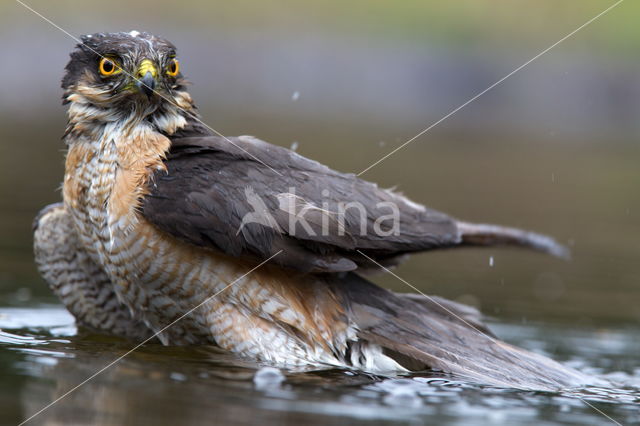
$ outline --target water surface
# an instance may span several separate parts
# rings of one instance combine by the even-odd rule
[[[372,421],[383,424],[418,424],[429,420],[444,424],[536,424],[555,423],[578,424],[614,424],[607,416],[622,424],[634,424],[640,421],[640,369],[636,367],[635,355],[640,351],[636,328],[590,330],[544,324],[493,324],[493,329],[505,339],[523,347],[549,355],[590,374],[605,378],[612,386],[569,390],[559,393],[522,391],[482,386],[437,373],[395,378],[384,378],[341,370],[294,372],[265,368],[210,347],[179,348],[148,344],[115,363],[99,374],[95,374],[131,349],[135,344],[119,339],[88,334],[75,328],[72,317],[60,306],[42,305],[30,308],[0,308],[0,357],[3,381],[0,389],[3,424],[17,424],[58,398],[63,398],[33,419],[32,424],[219,424],[254,423],[258,418],[262,424],[358,424]],[[73,393],[63,395],[81,383]]]

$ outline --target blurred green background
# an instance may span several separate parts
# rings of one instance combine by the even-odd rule
[[[573,260],[566,262],[516,250],[493,249],[418,254],[395,272],[423,291],[477,305],[497,319],[561,321],[595,327],[616,323],[636,323],[640,318],[640,147],[640,60],[639,3],[628,0],[362,176],[387,187],[395,186],[414,200],[469,221],[502,223],[548,233],[573,247]],[[458,1],[261,1],[210,2],[202,1],[109,2],[28,0],[27,4],[71,34],[138,29],[164,35],[177,45],[183,71],[193,82],[192,92],[206,123],[226,135],[251,134],[282,146],[298,145],[298,152],[342,171],[356,174],[611,5],[613,1],[589,0],[560,1],[488,0]],[[0,304],[26,307],[55,301],[34,269],[31,250],[31,220],[42,206],[60,200],[64,147],[60,139],[66,123],[59,82],[74,40],[15,1],[0,2],[0,37],[3,52],[0,108]],[[400,292],[411,290],[388,274],[373,279]]]

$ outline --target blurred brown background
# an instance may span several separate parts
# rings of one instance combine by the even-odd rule
[[[615,322],[632,324],[640,320],[640,175],[638,138],[640,134],[640,35],[637,24],[640,2],[625,2],[362,176],[388,187],[395,186],[417,201],[470,221],[503,223],[545,232],[572,246],[574,260],[567,262],[515,250],[488,249],[418,255],[395,272],[423,291],[475,304],[496,318],[564,321],[593,327]],[[339,170],[357,173],[611,5],[612,1],[590,0],[572,1],[476,0],[449,2],[423,0],[323,2],[269,1],[207,2],[203,1],[107,2],[29,0],[27,4],[74,35],[103,31],[142,30],[164,35],[178,46],[183,72],[194,82],[191,90],[207,124],[227,135],[251,134],[285,147],[297,142],[299,152]],[[75,41],[16,2],[0,3],[0,37],[3,55],[0,100],[0,300],[3,305],[32,305],[55,302],[34,269],[31,251],[31,220],[42,206],[60,199],[64,147],[60,139],[66,120],[58,82]],[[389,275],[380,275],[374,280],[400,291],[411,291]]]

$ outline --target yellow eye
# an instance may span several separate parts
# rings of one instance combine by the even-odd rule
[[[99,63],[99,69],[100,73],[104,76],[108,76],[119,73],[121,70],[114,59],[103,57]]]
[[[178,75],[179,71],[179,63],[177,59],[173,58],[172,58],[169,63],[167,69],[167,75],[174,77]]]

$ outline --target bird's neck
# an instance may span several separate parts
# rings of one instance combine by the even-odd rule
[[[150,128],[163,135],[170,136],[183,129],[190,123],[199,121],[197,110],[189,93],[185,91],[177,91],[173,93],[171,99],[165,98],[159,103],[148,102],[143,99],[135,99],[123,104],[106,104],[102,101],[98,102],[89,94],[79,89],[65,96],[65,103],[69,103],[68,116],[68,122],[64,139],[69,145],[79,139],[85,139],[96,141],[102,139],[107,131],[117,130],[120,134],[125,135],[136,132],[140,128]]]

